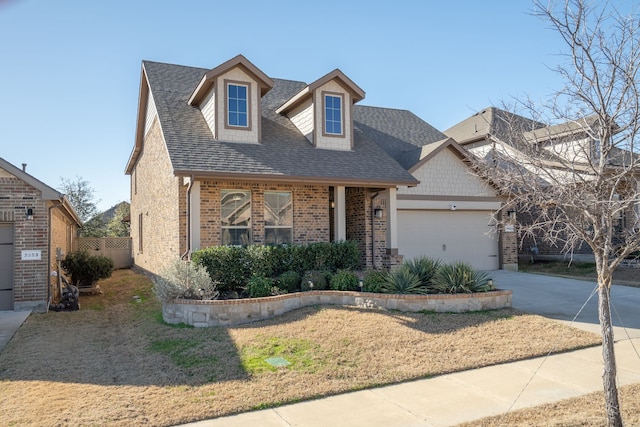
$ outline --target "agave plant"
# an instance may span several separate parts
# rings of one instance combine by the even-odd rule
[[[423,286],[430,287],[432,278],[435,274],[441,264],[440,260],[437,260],[423,256],[416,258],[406,261],[405,264],[409,270],[418,276]]]
[[[481,271],[475,270],[468,264],[464,262],[456,262],[454,263],[441,265],[435,274],[432,279],[432,288],[439,293],[465,293],[486,292],[492,290],[491,282],[489,282],[490,278],[487,274]]]
[[[399,267],[386,273],[385,277],[385,281],[380,290],[385,293],[406,294],[423,294],[427,292],[427,288],[422,283],[419,277],[413,272],[409,268],[405,263]]]

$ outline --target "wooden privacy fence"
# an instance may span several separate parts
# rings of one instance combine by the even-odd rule
[[[129,268],[133,265],[132,252],[132,245],[130,237],[117,237],[95,238],[88,238],[75,238],[74,250],[85,250],[92,255],[101,255],[111,259],[116,269]]]

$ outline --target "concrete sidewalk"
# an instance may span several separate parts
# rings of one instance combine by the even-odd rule
[[[440,376],[433,378],[338,395],[322,399],[193,423],[185,424],[190,427],[287,427],[295,426],[316,427],[336,426],[363,427],[379,426],[392,427],[433,427],[448,426],[527,407],[553,402],[602,390],[602,358],[600,346],[578,351]],[[640,359],[636,351],[640,351],[640,339],[618,341],[615,345],[619,386],[640,382]]]
[[[11,339],[15,333],[30,314],[30,311],[0,311],[0,353]]]
[[[336,426],[363,427],[431,427],[450,426],[527,407],[554,402],[602,390],[602,373],[603,367],[601,346],[577,351],[445,375],[433,378],[338,395],[316,400],[187,424],[183,427],[289,427],[293,426],[314,427]],[[591,296],[595,286],[594,282],[506,271],[491,271],[497,288],[513,290],[512,304],[514,308],[551,318],[578,328],[600,333],[597,311],[597,295]],[[614,322],[615,346],[619,386],[640,382],[640,288],[614,286],[611,293],[611,299]]]

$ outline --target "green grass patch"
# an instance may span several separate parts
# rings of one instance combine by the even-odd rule
[[[315,371],[325,364],[320,347],[309,340],[297,338],[267,337],[261,337],[257,342],[244,346],[241,350],[241,363],[244,370],[251,373],[259,373],[267,371],[275,371],[278,369],[291,369],[299,371]],[[277,368],[266,362],[266,359],[274,357],[282,357],[292,364],[286,367]]]
[[[187,369],[196,367],[216,362],[218,358],[208,355],[204,352],[200,351],[200,340],[172,339],[162,340],[154,341],[150,344],[149,349],[151,351],[169,356],[176,366]]]

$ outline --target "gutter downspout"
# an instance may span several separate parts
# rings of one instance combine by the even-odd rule
[[[191,191],[194,180],[194,176],[191,174],[187,188],[186,195],[186,251],[181,255],[180,259],[184,260],[185,259],[189,260],[191,251]]]

